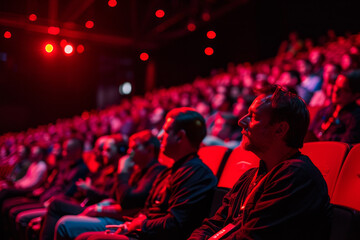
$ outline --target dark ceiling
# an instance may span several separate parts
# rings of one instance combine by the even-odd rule
[[[199,28],[212,22],[242,5],[248,0],[129,0],[125,1],[118,0],[115,7],[108,7],[108,0],[16,0],[14,1],[1,1],[0,6],[0,25],[27,30],[31,32],[43,33],[47,34],[48,26],[55,26],[60,28],[60,32],[58,36],[76,39],[85,40],[121,47],[140,49],[155,49],[162,46],[170,41],[186,35],[190,33],[187,29],[187,25],[191,22]],[[165,16],[161,19],[156,17],[155,12],[159,9],[165,10]],[[85,28],[85,22],[89,20],[95,21],[94,28],[90,29]],[[28,18],[31,13],[37,14],[38,20],[32,23]]]

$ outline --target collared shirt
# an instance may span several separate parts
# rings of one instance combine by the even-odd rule
[[[203,225],[199,229],[195,230],[189,239],[194,240],[209,238],[229,224],[236,226],[221,239],[304,239],[327,239],[330,228],[330,206],[326,183],[320,172],[307,157],[298,153],[297,155],[280,163],[268,172],[263,178],[264,178],[256,187],[254,194],[251,196],[243,210],[241,208],[250,191],[250,186],[258,169],[256,168],[251,169],[244,173],[228,194],[224,198],[221,206],[214,216],[204,221]]]

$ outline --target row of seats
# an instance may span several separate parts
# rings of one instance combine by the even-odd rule
[[[330,240],[345,240],[360,239],[360,231],[358,227],[360,223],[360,143],[352,147],[345,143],[325,141],[323,142],[306,142],[300,151],[309,157],[318,168],[323,175],[328,186],[329,196],[334,209],[333,213],[332,228],[330,235]],[[210,212],[210,216],[214,214],[217,209],[221,204],[222,198],[244,172],[251,168],[258,166],[259,158],[251,152],[247,151],[240,147],[238,147],[232,150],[222,146],[206,146],[199,149],[199,156],[209,167],[218,178],[218,188],[213,199],[212,207]]]
[[[326,141],[322,142],[311,142],[305,143],[303,147],[300,151],[304,154],[310,157],[312,161],[319,169],[323,175],[328,187],[329,195],[332,203],[348,207],[360,211],[360,191],[353,191],[360,188],[360,144],[350,148],[348,144],[340,142]],[[231,188],[242,174],[249,169],[258,166],[259,161],[258,157],[251,152],[247,151],[240,147],[236,148],[232,151],[222,146],[206,146],[199,149],[199,155],[219,179],[218,187],[227,188]]]

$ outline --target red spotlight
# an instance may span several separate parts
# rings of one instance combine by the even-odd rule
[[[35,14],[30,14],[29,16],[29,20],[34,22],[35,21],[37,20],[37,15]]]
[[[214,39],[216,37],[216,33],[213,31],[208,31],[207,33],[207,37],[210,39]]]
[[[113,7],[115,7],[117,5],[117,1],[115,0],[109,0],[108,2],[108,6]]]
[[[196,25],[194,23],[190,23],[187,25],[187,29],[191,32],[195,31],[196,29]]]
[[[161,18],[163,18],[165,16],[165,12],[161,9],[158,9],[155,13],[156,17]]]
[[[146,53],[144,52],[140,54],[140,59],[143,61],[147,61],[149,59],[149,55]]]
[[[64,50],[65,54],[69,55],[73,53],[73,49],[74,50],[72,45],[68,44],[64,47]]]
[[[4,38],[8,39],[11,38],[12,35],[11,34],[9,31],[6,31],[4,34]]]
[[[85,50],[83,45],[81,44],[80,43],[77,47],[77,52],[80,54],[82,54],[84,51]]]
[[[45,45],[45,50],[48,54],[49,53],[53,52],[54,48],[52,44],[49,43]]]
[[[212,55],[213,55],[214,51],[213,48],[209,47],[207,47],[207,49],[206,47],[204,51],[205,53],[205,54],[209,56]]]
[[[67,44],[67,40],[63,39],[60,41],[60,45],[63,49]]]
[[[202,17],[201,15],[203,21],[205,21],[205,22],[210,20],[210,14],[207,12],[202,13]]]
[[[94,22],[90,20],[86,22],[85,25],[86,28],[90,28],[89,29],[94,27]]]
[[[50,26],[48,29],[48,33],[52,35],[58,35],[60,32],[60,28],[58,27]]]

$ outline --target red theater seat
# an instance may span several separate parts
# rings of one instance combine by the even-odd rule
[[[226,161],[227,155],[227,153],[232,150],[230,150],[226,147],[222,146],[204,146],[199,149],[198,154],[200,158],[213,172],[218,177],[222,170],[221,167],[223,161]]]
[[[259,162],[259,158],[254,154],[252,152],[246,151],[242,148],[239,146],[232,151],[226,163],[223,171],[221,175],[219,180],[218,187],[228,188],[232,188],[233,186],[242,174],[249,169],[254,167],[258,167]]]
[[[338,176],[343,162],[349,150],[349,145],[345,143],[340,142],[328,141],[323,141],[321,142],[313,142],[305,143],[303,147],[300,151],[304,154],[307,155],[318,168],[322,174],[328,186],[329,197],[331,197],[335,186],[336,180]]]
[[[360,211],[360,144],[357,144],[351,149],[344,162],[337,180],[331,200],[332,203],[335,204],[351,208]]]

